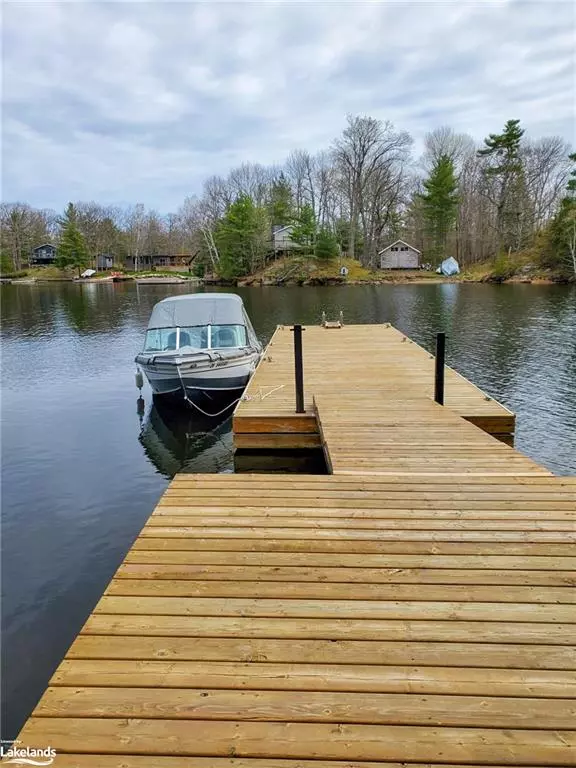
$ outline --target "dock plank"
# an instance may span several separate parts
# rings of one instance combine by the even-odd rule
[[[57,768],[405,768],[405,764],[388,762],[345,761],[306,760],[225,758],[185,757],[126,755],[119,756],[102,754],[98,755],[62,754],[58,756]],[[410,768],[431,768],[435,763],[424,764],[412,763]],[[442,763],[442,768],[469,768],[469,766]],[[543,768],[543,766],[531,765],[525,768]],[[490,768],[505,768],[495,765]]]
[[[480,696],[365,693],[357,692],[307,691],[304,697],[297,691],[283,690],[279,691],[141,687],[105,687],[100,681],[96,687],[50,687],[34,713],[36,717],[80,717],[141,718],[218,721],[240,721],[373,724],[382,725],[434,725],[458,727],[535,728],[570,729],[576,716],[576,701],[567,699],[514,698],[484,694]]]
[[[49,744],[59,744],[62,752],[81,751],[90,753],[201,756],[228,757],[402,761],[463,762],[481,764],[572,766],[576,741],[576,730],[549,730],[368,725],[334,723],[256,722],[123,718],[99,718],[35,717],[30,719],[23,734],[27,744],[39,748]]]
[[[84,677],[68,677],[70,671],[82,673],[83,666],[71,663],[80,660],[98,660],[99,664],[87,666],[92,675],[96,669],[111,673],[114,679],[119,680],[123,670],[130,675],[130,666],[118,662],[132,660],[155,661],[155,665],[137,665],[143,671],[157,669],[163,674],[179,667],[169,665],[175,661],[219,662],[214,666],[204,666],[204,673],[217,677],[222,671],[222,662],[240,663],[244,675],[274,675],[275,669],[267,665],[280,664],[279,670],[283,672],[289,669],[285,664],[306,665],[301,674],[311,671],[309,665],[319,666],[320,670],[333,671],[331,663],[344,674],[346,665],[359,665],[364,668],[368,680],[390,680],[388,667],[402,667],[392,670],[394,684],[404,679],[410,683],[413,677],[422,678],[421,666],[436,667],[479,668],[477,672],[459,669],[444,673],[447,680],[466,675],[465,679],[490,682],[491,674],[484,668],[505,668],[507,680],[512,680],[510,669],[521,669],[523,676],[532,675],[532,682],[552,682],[557,679],[534,674],[534,670],[568,670],[568,680],[576,679],[576,646],[530,645],[507,643],[456,643],[373,641],[296,639],[198,638],[171,638],[104,636],[80,634],[73,643],[67,656],[55,673],[51,683],[87,684]],[[290,675],[280,674],[278,684],[290,686]]]
[[[347,640],[403,640],[427,642],[504,642],[561,645],[574,645],[575,623],[554,624],[535,622],[434,620],[416,620],[338,619],[316,618],[312,621],[308,618],[244,617],[215,616],[211,617],[152,615],[92,614],[83,628],[84,634],[165,637],[224,637]]]
[[[243,581],[254,582],[304,582],[366,584],[430,584],[493,585],[504,586],[515,585],[576,587],[576,570],[514,570],[467,568],[439,568],[389,567],[369,568],[309,567],[301,565],[275,566],[238,566],[225,564],[131,563],[125,562],[119,569],[116,575],[117,580],[129,578],[150,579],[221,581],[237,583]],[[499,589],[499,596],[505,591]]]
[[[471,665],[478,662],[479,656],[473,649],[466,658],[469,667],[426,667],[382,665],[307,664],[246,662],[241,664],[206,662],[139,660],[70,660],[64,663],[51,680],[50,686],[66,688],[57,698],[61,702],[71,687],[129,688],[138,686],[146,690],[157,688],[248,690],[357,692],[417,694],[488,697],[508,697],[570,700],[576,691],[576,675],[573,671],[549,670],[476,668]],[[36,711],[48,715],[43,699]],[[444,644],[442,653],[449,659],[450,647]]]
[[[124,579],[114,579],[104,595],[117,596],[229,597],[243,597],[248,596],[261,598],[290,599],[307,598],[312,599],[351,600],[396,600],[484,602],[526,603],[576,603],[576,589],[569,587],[557,587],[509,586],[505,591],[497,587],[444,584],[440,586],[423,584],[365,584],[338,582],[334,583],[242,581],[200,581],[147,578]]]
[[[389,620],[470,621],[489,622],[507,619],[511,622],[556,623],[570,623],[575,616],[575,609],[569,605],[533,603],[516,603],[439,602],[412,600],[405,601],[353,600],[322,600],[250,598],[220,598],[152,596],[116,596],[104,595],[94,609],[93,616],[119,614],[124,616],[135,615],[177,617],[223,617],[300,618]]]

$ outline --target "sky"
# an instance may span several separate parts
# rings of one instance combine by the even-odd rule
[[[367,115],[390,122],[413,135],[417,154],[426,132],[445,124],[480,141],[490,132],[499,132],[507,119],[519,117],[529,136],[559,135],[575,145],[576,4],[569,0],[467,0],[374,2],[161,2],[3,1],[2,49],[2,200],[27,202],[36,207],[62,209],[70,199],[114,205],[140,202],[163,213],[176,210],[185,197],[200,193],[203,181],[212,174],[224,174],[244,161],[280,165],[292,149],[326,149],[344,127],[347,113]]]

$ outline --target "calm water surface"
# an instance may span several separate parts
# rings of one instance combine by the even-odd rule
[[[138,415],[133,358],[140,347],[151,307],[164,296],[186,291],[178,286],[88,285],[2,285],[2,395],[3,555],[2,559],[4,738],[14,737],[171,478],[180,469],[210,473],[233,470],[230,424],[225,422],[215,430],[195,418],[152,408],[150,391],[144,390],[145,413]],[[576,289],[565,286],[502,286],[445,284],[365,287],[238,289],[259,336],[266,342],[278,323],[318,323],[323,309],[334,318],[341,309],[347,323],[390,322],[431,350],[436,331],[448,333],[448,362],[518,414],[517,447],[558,474],[576,474]]]

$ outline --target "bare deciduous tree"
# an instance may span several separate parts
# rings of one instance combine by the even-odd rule
[[[132,255],[135,271],[139,271],[141,255],[142,257],[147,233],[147,226],[145,208],[142,203],[138,203],[127,211],[125,221],[128,249],[129,254]]]
[[[521,155],[527,189],[533,210],[532,231],[539,230],[555,212],[560,200],[568,178],[570,167],[570,162],[568,158],[570,148],[561,137],[547,137],[534,141],[527,139],[521,148]]]
[[[192,252],[204,249],[214,269],[216,269],[220,259],[214,236],[214,232],[218,219],[214,217],[212,208],[209,202],[203,198],[192,197],[185,200],[177,215],[181,226],[184,230],[187,244]]]
[[[467,134],[453,132],[453,129],[447,126],[442,126],[426,134],[424,141],[425,147],[425,151],[422,159],[425,169],[429,172],[442,156],[448,157],[454,165],[456,173],[458,174],[464,162],[471,152],[476,150],[476,145],[472,137]]]
[[[404,166],[407,161],[412,140],[407,133],[395,131],[391,123],[385,123],[370,117],[354,117],[349,115],[341,138],[336,140],[333,147],[333,155],[341,175],[343,188],[348,193],[350,214],[349,251],[353,256],[357,227],[361,226],[363,238],[362,260],[365,265],[373,263],[380,234],[389,220],[391,211],[400,194]]]
[[[33,248],[50,241],[54,235],[56,227],[56,215],[51,211],[34,209],[26,203],[2,203],[0,207],[0,221],[2,249],[9,257],[15,270],[19,272],[29,259]]]

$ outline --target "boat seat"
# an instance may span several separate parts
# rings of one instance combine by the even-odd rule
[[[220,348],[225,347],[234,347],[237,345],[236,340],[236,335],[232,329],[226,328],[221,328],[217,333],[215,339],[215,343],[211,346]]]
[[[176,348],[177,334],[176,332],[172,332],[168,337],[166,345],[164,349],[167,350],[175,350]]]
[[[180,335],[180,348],[186,346],[191,346],[191,342],[190,335],[186,332],[181,330]]]

